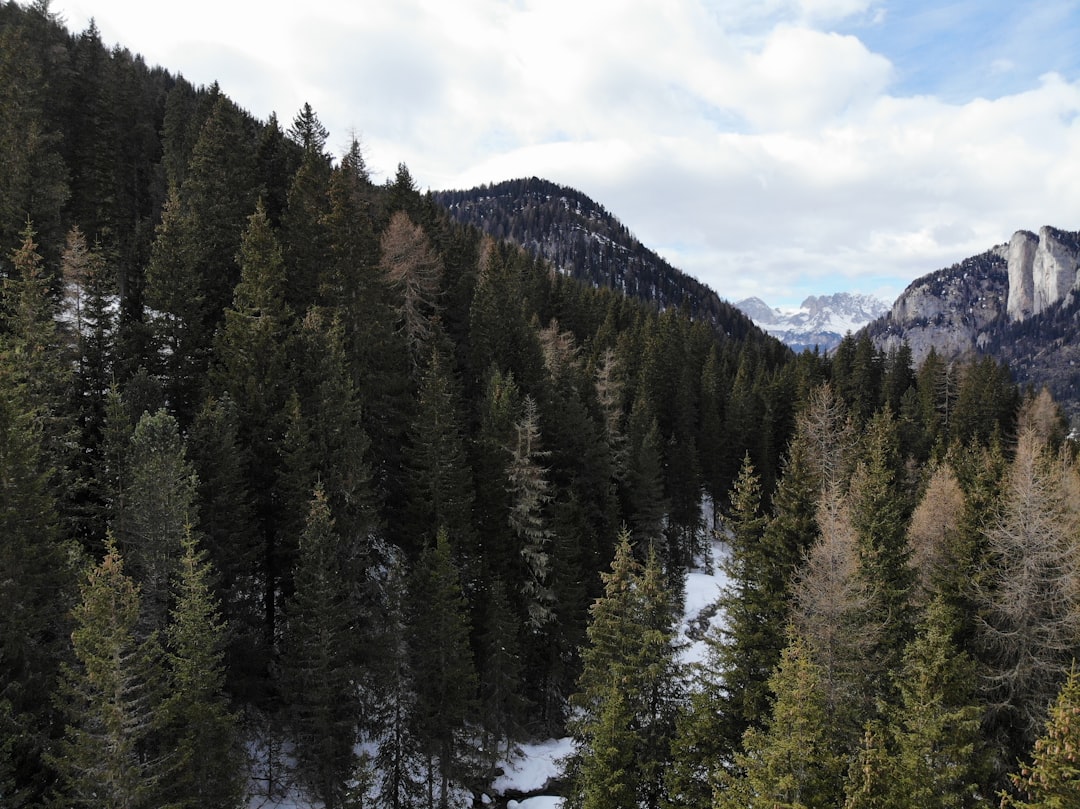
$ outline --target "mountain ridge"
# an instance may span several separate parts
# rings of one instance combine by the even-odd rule
[[[1018,229],[1009,240],[949,267],[918,277],[901,294],[888,312],[864,327],[877,348],[887,352],[907,344],[917,365],[932,351],[948,361],[987,356],[1007,365],[1020,385],[1048,389],[1074,423],[1080,421],[1080,275],[1080,233],[1046,225],[1037,233]]]
[[[595,285],[612,288],[632,298],[648,301],[662,310],[671,307],[686,307],[694,319],[704,319],[729,337],[743,338],[761,329],[739,309],[701,281],[675,267],[639,241],[624,224],[600,204],[581,191],[532,176],[477,186],[470,189],[433,191],[430,196],[458,222],[475,226],[494,238],[515,242],[533,256],[550,262],[558,271]]]

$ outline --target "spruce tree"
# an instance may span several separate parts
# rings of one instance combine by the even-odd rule
[[[161,786],[173,762],[160,748],[158,735],[163,725],[164,674],[161,646],[156,632],[140,641],[136,635],[140,614],[139,588],[126,573],[119,550],[109,541],[105,558],[90,570],[81,588],[81,600],[73,614],[75,626],[71,636],[75,664],[65,665],[59,699],[68,717],[67,730],[50,761],[60,774],[60,798],[69,805],[114,809],[150,809],[161,805]]]
[[[194,809],[210,806],[226,808],[239,806],[243,790],[244,760],[239,744],[238,717],[229,710],[224,692],[225,669],[224,650],[226,627],[221,618],[211,588],[212,569],[189,529],[182,541],[183,553],[175,583],[175,603],[164,636],[166,653],[168,693],[162,704],[164,724],[163,737],[171,752],[167,782],[164,786],[171,806]]]
[[[145,413],[136,427],[130,442],[127,465],[128,481],[122,512],[116,526],[117,545],[123,552],[133,579],[138,583],[143,616],[140,623],[141,638],[165,628],[172,599],[171,580],[178,573],[185,535],[196,519],[197,480],[186,456],[186,450],[175,419],[163,410],[153,414]]]
[[[1010,776],[1014,791],[1002,795],[1001,806],[1005,809],[1035,809],[1043,807],[1058,809],[1077,809],[1080,805],[1080,766],[1077,754],[1080,749],[1080,675],[1074,667],[1050,709],[1046,729],[1036,742],[1030,763],[1025,765],[1016,773]]]
[[[544,512],[551,499],[545,470],[539,463],[546,454],[541,448],[539,422],[535,401],[527,395],[522,402],[522,416],[515,426],[516,442],[510,449],[510,459],[506,470],[507,484],[511,497],[509,516],[510,527],[516,540],[524,570],[522,578],[522,593],[528,625],[535,631],[552,621],[554,595],[550,587],[551,563],[550,559],[552,532],[547,526]]]
[[[360,617],[350,596],[349,550],[335,527],[325,493],[317,488],[311,501],[307,522],[300,540],[300,557],[294,577],[294,593],[287,605],[282,680],[289,699],[290,724],[295,743],[299,779],[330,809],[344,806],[349,781],[356,774],[358,764],[355,749],[360,722],[358,641]]]
[[[622,794],[632,795],[634,804],[655,809],[665,800],[664,771],[670,756],[677,707],[682,698],[682,678],[677,664],[672,629],[674,614],[671,593],[665,582],[658,554],[651,548],[644,568],[634,557],[629,532],[624,529],[619,537],[610,572],[603,574],[605,593],[592,606],[587,645],[582,651],[582,672],[571,703],[582,711],[570,725],[577,747],[572,767],[570,806],[585,807],[590,800],[606,806],[597,786],[605,786]],[[620,774],[604,771],[616,765]]]
[[[812,809],[837,805],[841,799],[845,772],[845,758],[830,732],[831,717],[822,686],[823,671],[813,660],[810,649],[794,631],[769,684],[775,696],[772,716],[764,729],[750,728],[743,741],[744,752],[735,756],[733,772],[720,772],[714,809]]]
[[[410,661],[416,700],[412,715],[412,731],[422,756],[426,783],[425,807],[447,809],[453,800],[451,790],[460,779],[469,778],[472,766],[466,754],[466,735],[469,723],[475,712],[476,674],[469,642],[470,626],[460,578],[451,556],[451,543],[445,528],[440,528],[434,543],[424,549],[413,571],[409,588],[411,604],[408,632]]]

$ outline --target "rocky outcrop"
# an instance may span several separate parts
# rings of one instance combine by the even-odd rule
[[[868,332],[878,347],[887,351],[898,348],[905,342],[910,346],[915,364],[921,363],[933,346],[939,355],[955,359],[975,354],[988,340],[992,326],[1006,309],[1009,285],[1007,250],[1002,247],[968,259],[950,268],[922,277],[911,284],[897,300],[889,314],[868,326]]]
[[[1009,290],[1007,312],[1010,321],[1018,322],[1038,314],[1063,301],[1070,292],[1077,288],[1080,265],[1080,245],[1076,234],[1045,226],[1040,229],[1038,236],[1027,231],[1017,231],[1009,242],[1008,255]]]
[[[1022,321],[1034,312],[1034,276],[1033,272],[1035,256],[1039,245],[1038,237],[1029,231],[1021,230],[1015,233],[1009,243],[1007,255],[1009,289],[1008,293],[1007,310],[1009,320]]]

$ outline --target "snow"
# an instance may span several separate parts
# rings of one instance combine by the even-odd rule
[[[561,760],[573,753],[574,749],[573,741],[568,737],[518,745],[521,753],[501,765],[505,773],[492,783],[491,788],[497,795],[511,792],[529,793],[540,789],[552,779],[562,776]]]
[[[563,798],[552,796],[539,796],[520,801],[512,800],[508,801],[507,805],[508,809],[561,809],[563,802]]]
[[[688,573],[686,578],[683,616],[678,629],[678,640],[682,650],[681,660],[685,663],[702,663],[706,660],[707,646],[704,638],[709,630],[717,627],[721,622],[722,617],[716,607],[722,591],[728,584],[728,579],[723,570],[725,544],[715,538],[708,547],[709,558],[698,562]]]

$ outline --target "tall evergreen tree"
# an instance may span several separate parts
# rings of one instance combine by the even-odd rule
[[[806,644],[793,632],[781,658],[780,665],[770,681],[775,697],[773,714],[765,729],[750,728],[744,740],[744,752],[735,757],[735,767],[732,773],[721,772],[714,805],[715,809],[810,809],[838,805],[841,798],[845,771],[845,759],[842,751],[837,750],[830,732],[831,718],[822,687],[823,672],[814,662]]]
[[[324,491],[316,489],[300,544],[300,559],[294,578],[295,592],[286,609],[287,624],[283,658],[283,683],[290,698],[291,723],[300,779],[330,809],[344,806],[350,780],[356,776],[359,761],[354,751],[361,719],[359,697],[358,615],[350,591],[350,554],[346,543],[336,530]]]
[[[1080,806],[1080,768],[1077,763],[1077,751],[1080,747],[1080,676],[1074,667],[1050,709],[1046,729],[1036,742],[1031,761],[1010,777],[1015,792],[1002,795],[1002,809],[1035,809],[1039,807],[1054,807],[1058,809],[1075,809]]]
[[[196,519],[197,480],[186,457],[186,450],[175,419],[163,410],[153,414],[145,413],[134,430],[128,453],[128,482],[122,513],[117,525],[117,543],[129,565],[132,578],[139,584],[142,613],[139,637],[144,638],[166,626],[172,599],[172,578],[178,574],[185,535]]]
[[[183,554],[175,584],[175,604],[164,636],[166,653],[168,694],[161,707],[164,724],[163,736],[173,756],[164,788],[170,804],[183,809],[210,806],[226,808],[239,806],[243,790],[244,760],[239,744],[238,717],[229,711],[224,692],[224,647],[226,628],[219,614],[211,588],[212,571],[189,528],[183,540]]]
[[[587,645],[582,651],[582,673],[572,703],[582,711],[571,726],[577,747],[571,773],[569,804],[574,807],[610,806],[611,794],[605,797],[599,787],[632,797],[633,804],[656,809],[666,797],[663,773],[670,755],[677,706],[682,697],[682,679],[676,660],[672,627],[674,615],[671,593],[666,584],[658,554],[651,548],[645,567],[635,560],[626,529],[620,535],[609,573],[603,574],[605,592],[592,606]]]
[[[82,601],[75,607],[72,640],[75,664],[64,668],[64,681],[59,695],[70,724],[50,761],[60,774],[61,801],[78,806],[135,809],[161,806],[161,785],[171,763],[158,745],[157,734],[162,727],[163,677],[162,650],[156,632],[140,641],[135,630],[140,617],[139,588],[126,574],[120,552],[110,542],[105,558],[90,570],[81,588]]]
[[[539,422],[535,401],[527,395],[522,402],[522,416],[515,426],[517,435],[515,445],[510,448],[510,458],[506,471],[507,483],[511,496],[509,523],[518,544],[521,560],[524,564],[522,592],[528,624],[536,631],[552,620],[554,595],[550,587],[551,563],[550,559],[552,532],[547,526],[544,511],[552,499],[545,472],[539,461],[547,454],[541,448]]]
[[[413,572],[409,590],[412,604],[408,632],[411,665],[416,701],[412,717],[413,731],[422,756],[426,784],[425,807],[447,809],[453,800],[451,791],[457,780],[469,777],[471,767],[466,750],[466,734],[470,717],[474,715],[477,681],[469,639],[468,615],[458,571],[452,560],[450,539],[445,528],[440,528],[435,541],[424,549]]]

